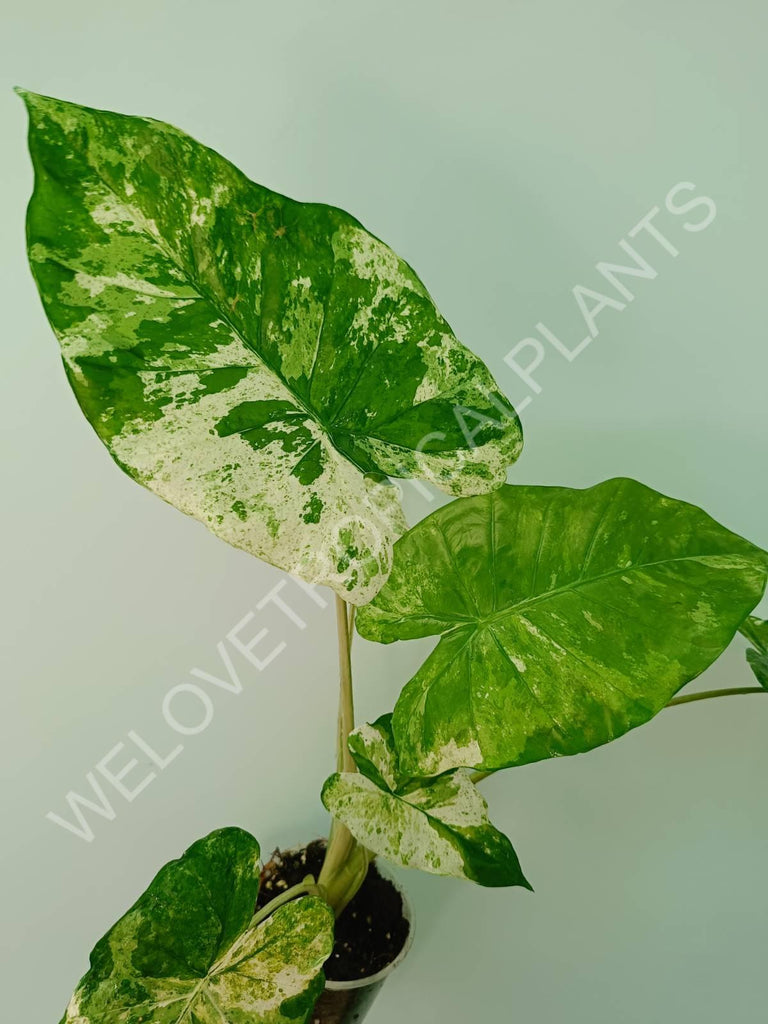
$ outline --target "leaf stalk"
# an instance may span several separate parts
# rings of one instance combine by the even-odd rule
[[[249,927],[253,929],[269,917],[280,907],[301,895],[313,895],[323,897],[322,887],[316,883],[312,875],[308,875],[303,881],[281,893],[259,910],[252,918]]]
[[[335,818],[332,822],[326,854],[318,881],[326,900],[338,916],[359,889],[366,876],[370,859],[367,851],[358,844],[345,825]],[[348,745],[348,738],[354,728],[354,700],[351,665],[351,645],[353,632],[355,609],[336,595],[336,609],[340,683],[337,735],[337,768],[338,772],[353,773],[358,770]]]

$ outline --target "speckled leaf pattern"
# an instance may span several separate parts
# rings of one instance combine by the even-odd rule
[[[75,992],[61,1024],[304,1024],[324,986],[322,967],[333,946],[333,913],[323,901],[307,896],[285,905],[256,927],[250,928],[259,884],[259,847],[254,837],[239,829],[227,827],[193,844],[181,858],[164,866],[141,897],[93,949],[90,968]]]
[[[227,160],[166,123],[87,108],[23,92],[29,111],[35,187],[27,216],[30,263],[49,319],[59,339],[67,373],[82,409],[116,461],[128,474],[229,542],[307,580],[328,585],[356,605],[371,599],[388,575],[393,541],[405,530],[398,494],[386,476],[426,478],[453,495],[476,494],[498,486],[522,447],[520,422],[481,361],[458,342],[413,270],[344,211],[326,205],[295,202],[250,181]]]
[[[489,822],[487,805],[465,769],[460,769],[436,779],[414,780],[402,776],[398,771],[390,714],[372,724],[362,726],[351,735],[349,743],[360,773],[337,773],[328,779],[323,789],[323,802],[332,815],[344,823],[355,838],[375,853],[403,867],[414,868],[438,875],[466,878],[485,886],[530,886],[523,876],[517,856],[509,840]]]
[[[607,742],[652,718],[685,683],[702,673],[725,648],[764,592],[768,555],[718,524],[697,507],[668,498],[632,480],[614,479],[584,490],[556,487],[506,486],[488,496],[455,500],[421,522],[396,544],[393,574],[373,603],[359,612],[356,623],[362,636],[382,642],[437,635],[439,644],[401,694],[394,713],[393,726],[402,769],[414,775],[435,775],[461,765],[492,769],[585,751]]]
[[[768,620],[764,620],[751,616],[742,625],[740,630],[753,646],[747,650],[747,660],[761,686],[768,691]]]

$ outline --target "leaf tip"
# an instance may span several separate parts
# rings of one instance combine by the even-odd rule
[[[13,91],[23,102],[25,106],[30,113],[35,105],[45,98],[39,94],[19,86],[14,86]]]

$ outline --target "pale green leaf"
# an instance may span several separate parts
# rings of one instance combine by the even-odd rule
[[[768,620],[763,620],[750,616],[740,628],[740,632],[749,640],[753,647],[747,650],[747,660],[761,686],[768,691]]]
[[[522,873],[517,856],[509,840],[489,822],[487,804],[463,768],[435,779],[417,780],[403,778],[398,770],[390,716],[385,716],[373,724],[362,726],[351,735],[349,744],[360,773],[337,773],[326,781],[322,795],[325,806],[365,847],[403,867],[420,869],[433,874],[466,878],[485,886],[529,886]]]
[[[721,653],[765,589],[768,554],[722,527],[697,507],[665,497],[635,481],[618,479],[584,490],[550,487],[507,486],[488,496],[454,501],[426,518],[397,543],[391,579],[370,606],[360,610],[356,621],[362,636],[383,642],[438,634],[441,641],[399,697],[392,722],[403,772],[431,776],[461,765],[492,769],[590,750],[651,719],[683,685],[700,674]]]
[[[91,965],[75,992],[61,1024],[290,1024],[306,1022],[324,985],[322,966],[333,948],[333,913],[323,901],[310,896],[288,903],[256,927],[250,927],[259,886],[259,846],[249,833],[230,827],[220,830],[193,844],[181,858],[164,866],[141,897],[99,942],[91,953]]]
[[[428,479],[451,494],[474,494],[498,486],[523,445],[518,419],[483,364],[458,342],[413,270],[348,214],[331,206],[293,201],[252,182],[225,159],[171,126],[22,93],[30,111],[30,144],[36,183],[28,214],[28,256],[46,311],[61,344],[65,367],[79,404],[114,458],[128,474],[229,542],[307,580],[327,584],[354,604],[372,598],[390,571],[392,542],[405,528],[397,492],[384,475]]]

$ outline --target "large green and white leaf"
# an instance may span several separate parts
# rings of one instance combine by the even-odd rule
[[[332,206],[294,201],[250,181],[228,161],[180,131],[157,121],[99,111],[25,92],[36,184],[27,217],[30,262],[49,319],[60,341],[67,374],[82,409],[116,461],[127,473],[227,541],[305,579],[327,584],[355,604],[369,600],[388,576],[393,541],[405,528],[397,493],[384,476],[425,478],[452,494],[474,494],[498,486],[523,445],[518,419],[482,362],[458,342],[414,271],[353,218]]]
[[[455,501],[432,514],[397,542],[392,576],[373,603],[358,613],[357,626],[363,637],[383,642],[438,634],[441,641],[399,697],[392,725],[403,771],[429,776],[463,765],[492,769],[585,751],[609,741],[653,717],[683,685],[701,673],[722,652],[765,589],[768,554],[719,525],[699,508],[664,496],[632,480],[615,479],[582,491],[559,487],[506,486],[491,495]]]
[[[516,854],[508,838],[489,822],[487,804],[472,782],[467,769],[459,769],[436,779],[412,780],[402,776],[398,769],[390,714],[371,725],[363,725],[350,736],[349,745],[360,771],[334,774],[325,782],[322,795],[325,806],[365,847],[403,867],[420,869],[434,874],[467,878],[485,886],[530,886],[524,877]]]
[[[740,631],[749,641],[753,646],[747,650],[747,659],[758,681],[763,688],[768,690],[768,620],[762,620],[756,617],[751,616],[740,626]]]
[[[333,946],[333,913],[323,901],[310,896],[288,903],[255,927],[250,926],[259,885],[259,847],[254,837],[239,829],[227,828],[215,832],[192,845],[181,858],[164,866],[138,901],[97,944],[91,955],[91,965],[72,998],[61,1024],[290,1024],[306,1022],[324,985],[322,966]]]

